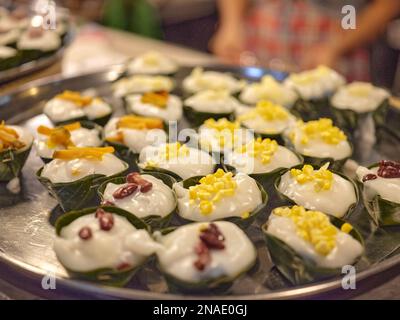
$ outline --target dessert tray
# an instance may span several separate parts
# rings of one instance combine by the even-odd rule
[[[222,299],[266,299],[309,298],[335,291],[335,297],[350,293],[342,289],[342,276],[338,276],[302,285],[293,285],[278,271],[271,260],[260,226],[264,223],[277,200],[276,194],[270,191],[268,205],[263,215],[255,220],[245,232],[257,248],[257,261],[253,268],[240,278],[236,279],[230,288],[222,292],[206,293],[184,293],[169,289],[164,278],[151,261],[138,271],[124,287],[115,287],[72,279],[56,258],[52,245],[55,234],[54,225],[57,218],[62,215],[62,211],[55,200],[36,178],[36,173],[43,164],[40,158],[32,151],[22,171],[21,182],[21,193],[13,195],[6,190],[3,183],[0,190],[0,277],[18,287],[41,297],[78,297],[101,298],[152,299],[188,299],[193,298]],[[97,95],[105,98],[114,107],[114,115],[124,114],[124,107],[121,100],[113,96],[110,85],[124,74],[124,66],[116,65],[104,71],[66,79],[54,77],[31,83],[10,94],[0,97],[0,119],[4,119],[8,124],[19,124],[34,131],[41,124],[48,124],[49,120],[42,112],[44,103],[55,95],[65,90],[85,91],[89,89]],[[357,272],[357,284],[373,278],[379,282],[385,282],[388,272],[400,264],[400,228],[393,226],[384,228],[376,226],[369,217],[361,201],[347,221],[356,226],[365,240],[365,254],[355,265]],[[356,144],[356,150],[352,159],[365,166],[375,163],[381,159],[398,160],[400,152],[400,140],[396,133],[396,119],[400,119],[398,110],[390,106],[387,127],[376,128],[380,138],[378,144],[373,147],[366,146],[364,151],[363,140]],[[273,72],[260,68],[236,68],[211,65],[208,69],[232,73],[236,77],[255,82],[267,73],[279,80],[283,80],[287,76],[279,72]],[[182,79],[190,73],[191,68],[181,68],[173,77],[177,85],[176,94],[180,94],[180,86]],[[56,290],[45,290],[41,287],[45,276],[55,276]],[[180,129],[190,127],[189,123],[183,118],[178,125]],[[37,68],[45,61],[33,63],[32,68]],[[2,82],[8,76],[1,72],[0,78]],[[10,70],[7,72],[9,79],[14,71]]]

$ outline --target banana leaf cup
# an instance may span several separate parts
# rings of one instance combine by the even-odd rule
[[[350,146],[352,151],[350,155],[341,159],[334,159],[330,157],[322,157],[308,156],[297,151],[292,142],[287,136],[284,136],[285,143],[283,144],[287,147],[298,154],[304,159],[304,163],[314,165],[312,166],[320,167],[324,165],[325,163],[329,162],[329,168],[330,170],[339,171],[341,170],[348,159],[350,159],[354,151],[354,147],[350,140],[348,140],[348,142]]]
[[[9,150],[0,153],[0,182],[6,182],[11,180],[14,178],[18,177],[29,155],[32,145],[21,151]]]
[[[102,142],[100,146],[103,145],[102,129],[99,125],[95,123],[90,121],[83,120],[78,122],[80,123],[82,128],[91,129],[97,129],[99,133],[99,137],[101,141]],[[40,156],[41,160],[45,163],[49,163],[52,159],[53,158],[44,157]],[[95,147],[94,145],[93,147]]]
[[[329,97],[319,99],[307,100],[300,98],[298,99],[290,110],[296,116],[300,118],[304,121],[316,120],[322,117],[331,117],[331,114]]]
[[[292,168],[284,170],[280,172],[279,176],[277,176],[274,182],[274,186],[275,192],[278,196],[280,201],[280,205],[284,206],[297,205],[302,205],[296,203],[296,202],[284,194],[279,190],[279,186],[281,178],[284,174],[292,169],[301,169],[303,165],[299,165]],[[347,219],[355,210],[358,204],[360,199],[360,195],[358,187],[356,183],[352,179],[341,173],[337,171],[329,169],[332,173],[337,175],[343,178],[351,183],[354,189],[356,197],[356,202],[349,207],[347,211],[342,217],[341,219]],[[318,169],[322,166],[314,166],[314,169]],[[336,201],[333,198],[332,201]],[[305,209],[310,209],[309,207]]]
[[[157,173],[157,172],[169,175],[170,176],[176,180],[178,182],[184,180],[183,178],[174,172],[173,172],[169,170],[158,167],[151,166],[147,166],[145,167],[141,167],[139,168],[141,173],[145,174],[154,172]],[[219,168],[219,164],[216,164],[214,168],[214,172]]]
[[[173,210],[169,213],[163,217],[155,214],[151,215],[141,218],[137,217],[134,212],[132,212],[116,207],[120,210],[126,212],[124,213],[134,215],[138,219],[142,221],[153,229],[159,229],[164,228],[168,226],[172,217],[176,212],[176,206],[177,206],[175,193],[174,195],[175,199],[175,206]],[[102,183],[99,187],[97,191],[102,202],[104,201],[104,192],[108,183],[118,184],[122,184],[126,183],[126,177],[116,177],[107,180]],[[149,172],[148,174],[160,180],[170,188],[173,193],[172,188],[174,183],[177,183],[175,179],[169,175],[158,172]]]
[[[237,225],[242,229],[248,228],[253,222],[263,211],[266,208],[269,198],[267,193],[259,182],[256,181],[258,188],[261,192],[262,202],[246,217],[233,216],[220,219],[214,219],[220,221],[222,220],[231,222]],[[200,179],[205,176],[196,176],[198,177],[193,177],[182,181],[182,186],[186,189],[199,183]],[[178,209],[178,213],[179,219],[186,223],[195,222],[200,222],[198,221],[192,220],[184,218],[179,215],[179,206]],[[212,218],[209,222],[215,221]]]
[[[115,154],[121,159],[125,161],[129,164],[130,168],[130,171],[140,171],[138,164],[140,152],[135,152],[132,150],[126,145],[120,142],[107,140],[106,135],[105,137],[105,133],[103,130],[103,138],[105,142],[105,144],[114,147],[115,151]],[[163,121],[164,128],[162,129],[166,132],[166,136],[168,136],[169,128],[168,124],[164,122]]]
[[[376,225],[383,227],[397,226],[400,225],[400,203],[396,203],[382,198],[381,196],[377,194],[372,197],[368,196],[365,189],[364,184],[359,180],[357,180],[357,184],[361,191],[363,199],[364,204],[370,216]],[[378,162],[368,167],[370,169],[378,167]]]
[[[252,269],[256,263],[256,259],[243,270],[239,274],[232,276],[223,275],[216,278],[198,281],[193,281],[191,282],[180,279],[172,275],[163,269],[158,259],[157,260],[157,268],[163,275],[167,283],[168,287],[171,292],[193,293],[204,294],[210,293],[221,294],[225,292],[232,286],[234,281],[242,276]],[[175,231],[178,227],[172,227],[161,230],[161,235],[166,235],[170,233]]]
[[[36,174],[37,178],[40,182],[58,202],[64,212],[81,209],[98,203],[97,193],[97,189],[102,183],[108,179],[125,175],[128,170],[128,164],[124,162],[125,168],[124,170],[114,175],[108,177],[100,174],[92,174],[75,181],[63,183],[54,183],[41,175],[43,167],[38,170]]]
[[[64,266],[70,276],[73,278],[99,283],[104,285],[108,285],[120,287],[124,286],[133,276],[139,268],[147,262],[145,260],[142,264],[123,270],[119,270],[112,268],[103,268],[85,272],[76,271],[69,269]],[[95,213],[97,207],[93,207],[77,211],[70,211],[58,218],[55,224],[55,228],[57,236],[60,236],[61,230],[77,219],[83,216]],[[107,212],[124,217],[137,229],[144,229],[149,231],[149,227],[141,220],[136,218],[135,216],[115,207],[101,207]]]
[[[331,103],[331,108],[335,121],[339,127],[348,132],[352,135],[356,132],[362,130],[362,126],[365,125],[365,121],[371,116],[373,120],[376,128],[385,124],[386,115],[388,110],[389,104],[389,100],[385,99],[380,105],[377,109],[371,112],[358,113],[350,109],[341,109],[334,107]]]
[[[11,149],[1,152],[0,153],[0,182],[7,182],[19,176],[23,167],[24,166],[29,155],[32,147],[33,141],[31,144],[19,150],[11,150]]]
[[[216,120],[223,118],[227,118],[228,120],[233,121],[235,117],[235,116],[233,111],[229,113],[217,113],[203,112],[197,111],[193,108],[188,106],[183,105],[183,111],[184,115],[189,122],[195,127],[199,127],[202,124],[208,119],[212,118]]]
[[[274,185],[275,181],[283,172],[287,170],[287,168],[281,167],[268,172],[262,173],[255,173],[247,174],[254,179],[260,184],[261,184],[264,189],[267,193],[269,193]],[[222,160],[222,166],[225,171],[230,171],[234,173],[235,174],[238,172],[236,168],[232,165],[226,164]],[[303,157],[296,153],[295,154],[298,158],[301,164],[305,163],[304,162]]]
[[[312,282],[319,281],[341,275],[342,273],[342,268],[327,268],[318,266],[314,261],[309,258],[301,256],[301,255],[283,241],[268,233],[268,222],[261,226],[270,256],[277,269],[294,285],[301,285],[308,284]],[[349,234],[360,243],[364,248],[364,241],[361,235],[354,227]],[[331,223],[340,230],[341,226],[347,221],[330,216]],[[361,257],[360,257],[352,264],[356,264]]]
[[[109,113],[103,116],[97,118],[91,119],[90,119],[86,116],[79,117],[77,118],[73,118],[61,121],[56,120],[54,119],[49,115],[44,112],[44,113],[55,126],[60,126],[75,122],[79,122],[86,121],[92,122],[100,126],[104,127],[110,119],[112,115],[113,111],[113,109],[110,103],[108,103],[109,109]]]

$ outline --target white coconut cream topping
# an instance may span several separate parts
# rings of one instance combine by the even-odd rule
[[[238,80],[228,73],[224,73],[213,71],[205,71],[201,68],[194,68],[190,75],[183,80],[183,88],[187,91],[191,93],[196,93],[207,90],[227,90],[231,95],[239,91],[246,85],[246,81],[242,80]]]
[[[157,256],[162,269],[164,272],[184,281],[191,282],[213,279],[223,276],[234,278],[250,268],[256,260],[256,251],[252,243],[241,229],[232,223],[224,221],[219,221],[214,223],[223,235],[225,248],[221,250],[210,250],[210,263],[201,271],[195,267],[195,263],[198,258],[194,249],[198,246],[200,232],[209,224],[201,223],[194,223],[180,227],[176,230],[164,236],[161,236],[158,241],[164,246],[164,250],[157,251]]]
[[[82,127],[81,128],[70,131],[70,139],[73,144],[77,147],[95,147],[100,146],[102,142],[99,137],[100,132],[96,129],[90,129]],[[35,142],[35,146],[39,156],[45,158],[52,158],[53,153],[57,150],[62,150],[66,148],[61,145],[57,145],[53,147],[49,147],[48,140],[49,136],[41,134],[38,134],[38,138]]]
[[[119,80],[112,85],[112,88],[116,97],[122,97],[130,94],[150,92],[165,91],[169,92],[173,90],[174,86],[174,82],[170,78],[163,76],[137,75],[129,77]]]
[[[155,51],[151,51],[137,57],[131,62],[129,63],[127,68],[129,73],[134,74],[171,74],[177,71],[178,67],[176,63],[172,60],[160,53]]]
[[[251,150],[245,151],[236,149],[231,152],[226,153],[224,156],[225,165],[226,164],[233,166],[237,171],[248,174],[258,174],[271,172],[277,169],[282,168],[290,168],[297,165],[301,163],[300,159],[290,150],[282,146],[277,145],[275,151],[268,155],[268,161],[264,160],[262,156],[263,151],[258,152],[261,154],[256,154]]]
[[[357,202],[356,192],[352,183],[339,175],[332,173],[327,176],[323,175],[311,177],[317,171],[310,169],[310,180],[302,180],[303,176],[298,177],[294,175],[289,171],[282,175],[278,186],[278,190],[297,204],[303,206],[308,209],[321,211],[327,214],[340,218],[346,214],[349,208]],[[305,170],[303,168],[303,175],[308,175]]]
[[[198,149],[187,147],[178,143],[171,143],[167,144],[162,144],[158,146],[148,146],[142,149],[139,158],[139,166],[143,168],[150,166],[165,169],[175,173],[183,179],[186,179],[195,176],[206,175],[214,171],[215,162],[211,156],[206,152]]]
[[[332,105],[337,109],[352,110],[358,113],[362,113],[369,112],[376,110],[382,103],[386,99],[388,99],[390,95],[389,92],[381,88],[373,86],[372,84],[364,82],[354,82],[346,86],[340,88],[334,95],[331,100]]]
[[[235,98],[231,96],[227,90],[220,90],[216,91],[210,90],[197,93],[184,101],[185,105],[192,108],[197,111],[201,112],[218,113],[230,113],[234,111],[240,105],[239,101]]]
[[[202,189],[202,186],[195,188],[191,191],[183,187],[181,183],[175,184],[174,189],[178,198],[178,211],[180,216],[186,219],[194,221],[212,221],[222,219],[229,217],[238,217],[247,218],[251,212],[259,206],[262,202],[261,192],[255,180],[247,175],[239,172],[233,179],[232,188],[226,188],[229,191],[225,191],[225,186],[223,189],[215,188],[209,192],[210,196],[206,199],[202,195],[203,191],[196,189]],[[203,197],[206,200],[199,200]],[[217,172],[214,176],[218,174]]]
[[[87,105],[81,106],[70,100],[62,99],[64,98],[55,97],[47,102],[44,107],[44,112],[52,121],[59,122],[86,117],[90,120],[94,120],[105,116],[111,113],[112,109],[110,105],[101,99],[95,98]]]
[[[14,57],[17,55],[17,50],[13,49],[14,48],[4,46],[0,46],[0,59],[6,59]]]
[[[56,50],[61,46],[61,41],[59,36],[56,32],[49,30],[42,31],[41,36],[35,37],[30,36],[29,30],[23,33],[20,38],[17,44],[17,48],[20,50],[39,50],[44,52]]]
[[[164,106],[160,106],[153,104],[149,101],[150,102],[143,102],[143,95],[127,95],[126,99],[128,106],[128,110],[136,114],[143,116],[160,118],[166,121],[176,121],[181,119],[182,115],[182,102],[180,98],[174,95],[169,95],[166,99],[166,103]]]
[[[352,150],[346,136],[340,129],[334,126],[331,119],[324,118],[318,120],[306,122],[307,123],[300,122],[286,130],[285,133],[291,140],[297,152],[303,155],[319,158],[323,158],[327,157],[332,158],[335,160],[340,160],[350,156],[352,154]]]
[[[284,242],[301,256],[313,260],[318,266],[328,268],[337,268],[354,263],[357,258],[363,253],[363,248],[361,244],[349,234],[340,230],[335,227],[337,233],[334,240],[334,248],[326,255],[317,252],[313,244],[299,235],[298,229],[294,221],[290,218],[276,215],[272,213],[269,218],[267,232]]]
[[[259,101],[255,108],[240,106],[236,109],[236,113],[238,121],[247,128],[252,129],[257,133],[274,135],[275,134],[280,134],[289,127],[295,124],[296,120],[296,117],[283,107],[270,102],[271,101]]]
[[[246,86],[243,90],[240,95],[240,100],[247,104],[253,105],[262,100],[267,100],[280,105],[290,108],[294,104],[298,97],[295,91],[284,85],[275,80],[272,76],[267,75],[262,78],[261,82],[257,83],[253,83]]]
[[[113,196],[114,192],[120,188],[125,186],[128,184],[118,184],[108,183],[104,192],[104,200],[112,202],[115,206],[123,209],[131,213],[140,218],[154,215],[164,217],[172,212],[176,205],[175,197],[173,192],[163,181],[152,176],[144,174],[140,177],[152,183],[152,187],[151,190],[145,193],[141,192],[136,192],[122,199],[115,199]]]
[[[340,86],[344,85],[346,81],[345,81],[344,77],[335,71],[324,66],[320,66],[314,69],[292,74],[284,81],[284,84],[291,89],[297,92],[302,98],[306,100],[321,99],[329,96],[335,92]]]
[[[43,167],[41,174],[41,176],[48,179],[54,183],[65,183],[72,182],[93,174],[98,174],[107,176],[111,176],[123,171],[126,167],[125,163],[112,154],[104,154],[101,160],[79,158],[70,160],[58,159],[54,159]]]
[[[79,272],[85,272],[105,268],[118,269],[124,267],[132,268],[138,266],[144,262],[146,258],[152,254],[160,247],[145,230],[137,229],[124,217],[114,214],[113,217],[113,227],[109,230],[102,230],[99,223],[99,219],[93,214],[89,214],[78,218],[62,229],[60,235],[55,238],[54,245],[54,249],[59,260],[68,269]],[[87,239],[82,239],[79,234],[83,228],[89,228],[91,236]]]
[[[362,182],[364,177],[370,174],[374,175],[376,178],[369,180],[363,182],[364,188],[364,195],[367,195],[368,200],[372,200],[378,194],[381,198],[391,202],[400,203],[400,178],[384,178],[378,175],[378,167],[376,167],[369,169],[365,167],[359,166],[356,172],[357,178]]]
[[[16,28],[15,29],[11,29],[5,32],[0,32],[0,46],[4,46],[16,43],[18,41],[20,34],[20,30]]]
[[[122,143],[135,153],[139,153],[144,147],[152,145],[157,145],[163,143],[167,140],[167,136],[164,130],[160,129],[144,129],[118,128],[117,125],[120,119],[121,118],[112,118],[107,124],[104,129],[105,138],[113,138],[122,133]]]

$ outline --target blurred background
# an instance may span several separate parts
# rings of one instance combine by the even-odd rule
[[[140,41],[127,41],[126,33],[133,35],[166,42],[193,49],[210,55],[203,61],[243,65],[257,65],[280,70],[293,71],[314,67],[320,64],[328,65],[340,71],[350,80],[363,80],[400,91],[400,65],[399,61],[400,39],[400,1],[393,0],[234,0],[59,0],[55,4],[68,8],[79,31],[75,43],[79,43],[80,47],[71,48],[77,62],[74,67],[70,62],[67,73],[73,74],[85,66],[89,69],[109,64],[141,51]],[[342,12],[344,6],[351,4],[356,10],[356,29],[344,30],[341,25],[342,21],[346,14]],[[2,6],[32,6],[35,1],[17,0],[10,1],[0,0]],[[106,33],[110,29],[123,31],[125,38],[118,43],[124,46],[126,50],[119,50],[112,39],[118,37],[117,33]],[[146,47],[154,45],[157,42],[148,42]]]

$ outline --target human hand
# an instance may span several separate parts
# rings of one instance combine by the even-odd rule
[[[209,46],[211,51],[220,58],[223,62],[235,64],[240,64],[240,57],[244,50],[245,37],[243,28],[240,24],[236,26],[221,26],[217,31],[210,41]]]
[[[311,46],[309,50],[306,51],[304,56],[300,64],[301,69],[305,70],[314,68],[320,65],[324,65],[328,67],[335,68],[339,58],[339,54],[333,45],[325,44],[316,44],[318,45]]]

